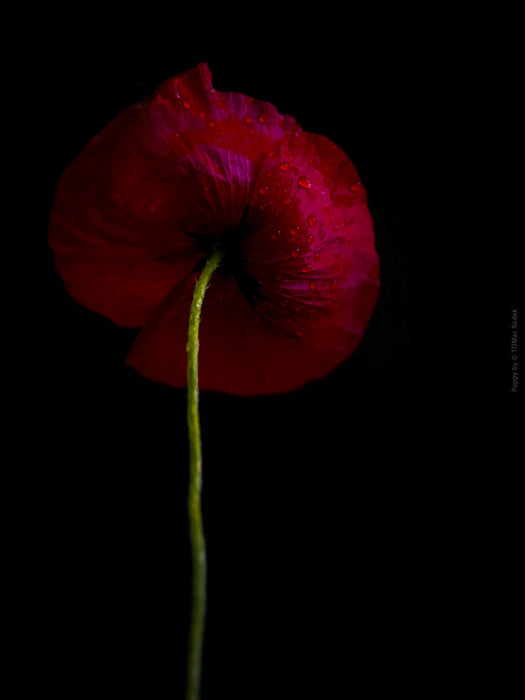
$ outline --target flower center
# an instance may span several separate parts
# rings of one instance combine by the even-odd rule
[[[246,208],[237,226],[231,226],[220,232],[218,240],[212,235],[186,232],[186,234],[194,239],[198,251],[204,253],[192,272],[197,272],[203,269],[207,260],[215,248],[219,247],[224,255],[216,272],[226,278],[233,277],[239,290],[245,297],[251,305],[256,305],[258,301],[264,300],[258,281],[247,271],[240,243],[251,232],[246,223],[249,208]]]

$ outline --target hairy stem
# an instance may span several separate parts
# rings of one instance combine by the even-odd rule
[[[189,639],[186,696],[186,700],[199,700],[206,603],[206,556],[200,500],[202,481],[202,456],[199,413],[198,365],[199,329],[201,310],[205,293],[212,275],[223,255],[221,250],[216,249],[209,257],[195,287],[191,305],[187,349],[188,356],[187,373],[188,394],[187,399],[187,417],[189,436],[190,471],[188,503],[190,534],[193,570],[192,593],[192,604]]]

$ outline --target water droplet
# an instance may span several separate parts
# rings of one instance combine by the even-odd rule
[[[186,109],[190,109],[191,108],[191,104],[188,100],[184,100],[183,105]]]
[[[265,188],[261,187],[259,190],[259,194],[262,195],[264,195],[267,188]]]
[[[332,181],[332,179],[328,176],[326,176],[323,181],[326,186],[328,186]]]
[[[317,219],[314,215],[310,215],[307,220],[308,224],[310,227],[314,227],[317,223]]]
[[[360,186],[359,184],[355,184],[350,186],[350,190],[353,192],[358,192],[360,190]]]
[[[310,269],[311,271],[312,265],[309,263],[307,263],[303,266],[302,271],[303,272],[308,272]]]
[[[330,285],[330,289],[334,290],[337,286],[338,281],[337,278],[335,278],[331,281]]]
[[[258,121],[262,124],[265,123],[266,119],[265,115],[263,114],[262,114],[258,117]]]
[[[209,127],[212,128],[216,127],[215,126],[215,122],[214,121],[210,121],[209,123]]]
[[[352,221],[352,219],[350,218],[344,218],[343,223],[344,226],[349,226]]]
[[[268,170],[267,177],[269,177],[273,175],[273,172],[270,170],[269,172]]]
[[[293,236],[297,235],[298,230],[296,228],[292,228],[291,230],[290,228],[290,235]]]
[[[300,249],[298,248],[294,249],[291,252],[292,257],[297,258],[300,253]]]
[[[314,251],[313,256],[316,261],[318,261],[320,259],[320,255],[319,251]]]
[[[311,189],[312,185],[312,183],[308,178],[304,176],[300,176],[298,180],[298,182],[299,186],[305,189]]]
[[[306,242],[309,244],[311,244],[313,242],[314,238],[312,234],[309,234],[306,238]]]
[[[336,198],[337,196],[337,192],[338,191],[334,190],[330,193],[330,197],[332,200]]]
[[[287,198],[285,199],[284,200],[284,204],[287,205],[291,204],[292,200],[293,199]]]
[[[199,111],[199,117],[202,119],[204,119],[206,115],[205,116],[205,112],[201,111],[200,113]]]
[[[311,280],[309,283],[309,287],[312,291],[313,290],[317,288],[317,282],[315,280]]]
[[[288,169],[289,165],[287,162],[282,162],[279,167],[281,171],[284,171]]]
[[[251,125],[253,122],[253,118],[247,115],[244,118],[245,123]]]

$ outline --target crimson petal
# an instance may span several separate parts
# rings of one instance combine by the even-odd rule
[[[227,264],[214,275],[204,303],[200,330],[199,387],[243,396],[288,391],[328,372],[355,350],[369,321],[379,291],[378,262],[366,194],[353,165],[339,148],[323,137],[303,132],[292,117],[282,117],[273,106],[238,93],[215,92],[205,63],[166,82],[144,102],[123,112],[91,143],[63,175],[50,221],[50,242],[56,254],[56,263],[71,294],[81,303],[123,325],[142,327],[126,361],[144,376],[177,387],[186,386],[186,344],[190,303],[208,236],[211,244],[223,233],[244,226],[243,235],[234,237],[252,295],[241,293],[240,277],[228,273]]]

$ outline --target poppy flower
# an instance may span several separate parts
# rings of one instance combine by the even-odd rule
[[[361,340],[377,300],[379,264],[365,189],[353,164],[339,147],[321,135],[304,132],[294,118],[281,115],[273,105],[239,93],[215,91],[208,65],[201,64],[168,80],[139,104],[127,108],[90,141],[59,180],[50,220],[49,241],[65,286],[77,302],[125,327],[140,328],[126,362],[145,377],[176,387],[186,387],[186,347],[190,307],[195,284],[208,256],[218,243],[225,255],[206,292],[200,327],[199,388],[241,395],[256,395],[290,391],[326,374],[352,353]]]

